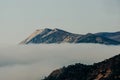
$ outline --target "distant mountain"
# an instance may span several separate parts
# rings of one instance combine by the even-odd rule
[[[120,54],[104,61],[97,63],[96,63],[93,65],[86,65],[78,63],[74,65],[69,65],[68,67],[64,67],[60,69],[58,69],[52,72],[49,76],[42,80],[120,80]]]
[[[120,44],[120,42],[119,41],[115,41],[115,40],[102,36],[100,36],[93,34],[89,33],[85,35],[84,35],[81,37],[77,39],[76,43],[96,43],[110,45],[116,45]]]
[[[81,37],[81,35],[77,34],[69,33],[71,32],[66,32],[66,31],[55,28],[56,29],[50,29],[46,28],[44,29],[36,30],[35,32],[31,34],[28,38],[21,42],[21,44],[27,44],[31,43],[35,44],[44,43],[60,43],[64,42],[73,43],[77,37]]]
[[[46,44],[55,43],[96,43],[103,44],[112,45],[116,45],[120,44],[120,36],[119,38],[120,34],[116,34],[115,36],[115,34],[111,37],[112,36],[107,37],[109,36],[105,36],[105,33],[97,33],[95,34],[89,33],[85,35],[80,34],[76,34],[72,33],[59,29],[55,28],[55,29],[44,28],[46,29],[41,29],[37,30],[33,33],[26,39],[19,44],[33,44],[48,43]]]
[[[96,33],[96,35],[106,37],[120,42],[120,31],[116,32],[113,32],[109,33],[111,32],[106,32]]]

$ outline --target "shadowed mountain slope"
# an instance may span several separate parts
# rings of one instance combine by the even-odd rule
[[[104,61],[97,63],[96,63],[93,65],[86,65],[78,63],[74,65],[69,65],[68,67],[64,67],[60,69],[58,69],[52,72],[49,76],[42,80],[120,80],[120,54],[118,55],[113,57],[109,59],[107,59]]]
[[[115,34],[112,36],[107,37],[109,36],[105,36],[109,34],[107,33],[108,34],[102,33],[97,33],[95,34],[89,33],[85,35],[80,34],[76,34],[72,33],[59,29],[55,28],[55,29],[44,28],[46,29],[41,29],[37,30],[33,33],[26,39],[21,42],[20,44],[37,44],[44,43],[48,44],[53,43],[96,43],[110,45],[116,45],[120,44],[120,40],[119,42],[120,36],[119,38],[120,34],[117,34],[117,32],[115,36]]]
[[[113,32],[109,33],[111,32],[106,32],[96,33],[96,35],[106,37],[120,42],[120,31],[116,32]]]

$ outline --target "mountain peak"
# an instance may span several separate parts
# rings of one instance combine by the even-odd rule
[[[52,30],[59,30],[61,29],[55,28]]]
[[[63,30],[56,28],[52,29],[48,28],[43,28],[45,29],[39,29],[35,30],[38,32],[42,31],[40,32],[45,31],[54,31],[52,32],[57,31],[63,31]]]
[[[31,43],[33,44],[48,43],[46,44],[51,43],[65,43],[63,42],[70,43],[94,43],[105,44],[109,45],[113,44],[111,45],[116,45],[120,44],[120,33],[111,33],[113,34],[109,33],[102,33],[98,34],[100,33],[95,34],[89,33],[85,35],[71,33],[63,30],[61,29],[56,28],[52,29],[46,28],[44,29],[38,29],[30,35],[30,36],[20,43],[21,44],[27,44]]]
[[[48,28],[44,28],[44,30],[53,30],[49,28]]]
[[[55,28],[52,30],[57,30],[58,31],[63,29],[61,29]]]

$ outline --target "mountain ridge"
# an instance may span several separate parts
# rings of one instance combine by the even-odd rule
[[[53,71],[49,76],[42,80],[120,80],[120,66],[119,68],[120,64],[120,54],[118,55],[117,55],[111,58],[105,60],[101,62],[96,63],[92,65],[87,65],[79,63],[73,64],[75,65],[70,65],[66,67],[61,68]]]
[[[110,33],[104,33],[106,32],[102,33],[104,32],[99,33],[91,34],[93,33],[88,33],[84,35],[82,34],[77,34],[62,30],[63,29],[57,29],[59,28],[52,29],[46,28],[44,29],[38,29],[34,32],[27,38],[21,42],[19,43],[22,44],[39,44],[44,43],[48,44],[55,43],[96,43],[110,45],[119,45],[120,43],[120,32]],[[112,34],[112,36],[110,36],[108,35]],[[107,34],[108,36],[106,36]]]

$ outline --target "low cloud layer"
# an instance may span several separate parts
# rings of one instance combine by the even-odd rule
[[[111,57],[120,53],[120,46],[110,46],[94,44],[56,44],[48,45],[42,44],[40,45],[25,45],[7,46],[0,46],[0,80],[40,80],[40,79],[45,77],[46,76],[52,71],[58,68],[69,65],[70,64],[78,63],[78,62],[86,64],[92,64],[103,60]]]

